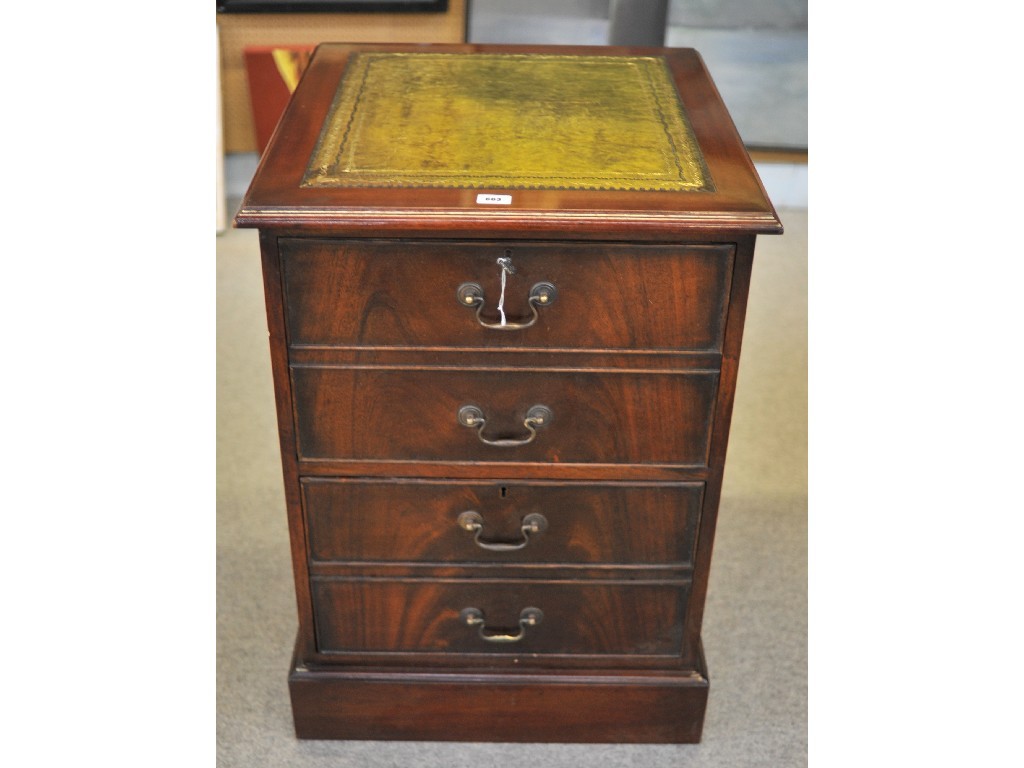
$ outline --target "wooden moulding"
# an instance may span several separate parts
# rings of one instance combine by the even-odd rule
[[[422,740],[464,742],[572,743],[696,743],[700,741],[709,686],[702,650],[696,671],[556,674],[524,673],[516,675],[457,670],[409,671],[366,671],[342,667],[309,669],[293,657],[289,683],[296,735],[302,739],[337,740]]]

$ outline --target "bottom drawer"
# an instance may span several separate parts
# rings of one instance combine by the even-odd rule
[[[318,648],[321,653],[422,652],[525,654],[628,654],[679,655],[681,649],[682,625],[689,593],[689,582],[588,581],[584,582],[549,582],[482,579],[476,580],[360,580],[337,578],[313,578],[312,589]]]

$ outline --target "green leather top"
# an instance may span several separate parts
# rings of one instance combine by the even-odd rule
[[[698,191],[714,188],[664,59],[656,56],[614,56],[367,52],[352,54],[303,179],[303,187],[414,187]]]

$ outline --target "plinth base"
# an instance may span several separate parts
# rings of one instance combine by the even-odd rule
[[[293,660],[289,681],[296,735],[303,739],[470,741],[475,742],[635,743],[695,743],[700,740],[709,686],[702,657],[699,670],[690,672],[585,671],[569,670],[506,673],[449,669],[405,670],[306,669]]]

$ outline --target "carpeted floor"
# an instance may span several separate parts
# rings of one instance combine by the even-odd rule
[[[807,761],[807,353],[807,209],[781,209],[786,235],[758,240],[730,443],[704,626],[704,639],[712,686],[701,745],[547,745],[396,742],[313,742],[294,739],[286,679],[296,626],[295,609],[256,232],[232,229],[217,238],[218,295],[217,398],[218,457],[217,602],[218,765],[222,768],[437,766],[463,768],[511,764],[574,768],[581,766],[713,766],[723,768],[803,766]]]

